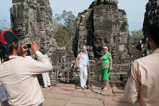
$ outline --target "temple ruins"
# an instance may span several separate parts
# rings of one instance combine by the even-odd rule
[[[73,50],[76,57],[79,52],[80,52],[82,45],[86,45],[88,49],[89,53],[89,56],[93,58],[99,58],[102,54],[102,52],[101,51],[103,46],[108,46],[110,52],[111,52],[115,63],[124,63],[129,61],[130,53],[129,34],[127,18],[126,13],[125,11],[118,8],[118,0],[94,0],[92,4],[91,4],[89,8],[78,14],[77,20],[76,33],[73,46],[74,44]]]
[[[48,55],[50,56],[52,55],[52,51],[57,48],[57,44],[55,39],[53,38],[53,34],[52,11],[49,0],[12,0],[12,4],[13,4],[12,8],[10,9],[11,15],[11,23],[13,32],[20,36],[25,37],[26,41],[33,41],[33,40],[37,41],[40,46],[45,48]]]

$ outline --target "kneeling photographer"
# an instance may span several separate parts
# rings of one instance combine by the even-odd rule
[[[48,72],[52,70],[52,66],[48,59],[39,51],[39,47],[35,41],[32,42],[31,45],[27,45],[27,44],[20,45],[19,40],[19,38],[13,32],[7,31],[2,31],[0,34],[0,57],[2,61],[2,63],[0,66],[0,81],[3,85],[5,88],[8,94],[8,97],[10,105],[17,106],[28,106],[26,105],[33,106],[41,106],[44,101],[43,95],[37,79],[36,75],[39,74],[46,72]],[[34,59],[25,57],[26,56],[26,52],[28,51],[30,47],[28,46],[31,46],[31,49],[36,55],[40,61],[41,62],[38,62],[35,60]]]

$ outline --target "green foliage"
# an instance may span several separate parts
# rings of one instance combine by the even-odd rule
[[[54,37],[56,40],[59,47],[66,47],[67,50],[71,50],[72,48],[71,42],[68,35],[67,28],[64,26],[60,25],[57,31],[54,36]]]
[[[5,30],[10,29],[10,25],[8,24],[6,19],[0,19],[0,28],[1,30]]]
[[[72,50],[72,40],[75,34],[76,27],[75,22],[76,24],[76,18],[73,14],[72,11],[68,11],[64,10],[62,14],[55,14],[53,21],[54,35],[53,35],[57,42],[58,46],[62,47],[66,47],[67,50]]]
[[[76,17],[73,15],[72,11],[68,11],[64,10],[62,14],[55,14],[55,19],[54,19],[57,24],[65,26],[69,36],[69,38],[71,41],[73,37],[74,37],[76,25],[75,26],[76,21]]]
[[[139,43],[140,39],[144,37],[143,35],[143,31],[141,30],[135,30],[130,32],[131,36],[130,34],[130,40],[132,45],[137,45]]]

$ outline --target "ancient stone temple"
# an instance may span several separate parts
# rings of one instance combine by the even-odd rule
[[[11,23],[13,31],[18,35],[21,36],[25,37],[28,40],[26,41],[30,41],[30,42],[34,40],[38,42],[40,46],[45,48],[46,50],[48,55],[51,56],[52,52],[57,46],[55,39],[53,37],[52,14],[52,10],[50,6],[49,0],[12,0],[13,6],[10,10],[11,12]]]
[[[148,38],[150,25],[154,23],[155,21],[159,21],[159,0],[149,0],[149,1],[146,6],[146,11],[144,20],[143,27],[144,36],[142,44],[144,46],[140,47],[142,48],[142,53],[146,55],[147,55],[151,52],[148,41]]]
[[[91,57],[99,58],[102,54],[102,52],[101,51],[103,46],[108,46],[109,50],[112,54],[114,60],[117,60],[118,63],[122,63],[126,62],[130,56],[129,55],[129,35],[127,19],[126,13],[125,11],[118,8],[118,0],[94,0],[94,1],[87,10],[85,10],[82,12],[78,14],[77,21],[77,28],[75,37],[74,42],[74,46],[73,48],[75,56],[77,56],[77,53],[80,52],[82,45],[86,45],[88,49],[89,55]]]

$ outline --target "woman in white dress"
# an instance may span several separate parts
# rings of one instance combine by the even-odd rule
[[[95,61],[93,60],[89,60],[88,53],[86,49],[86,46],[83,46],[82,48],[82,52],[79,53],[76,59],[77,64],[77,68],[79,68],[80,72],[80,84],[82,89],[88,88],[87,87],[86,83],[87,81],[87,66],[89,66],[89,61],[95,63]]]

